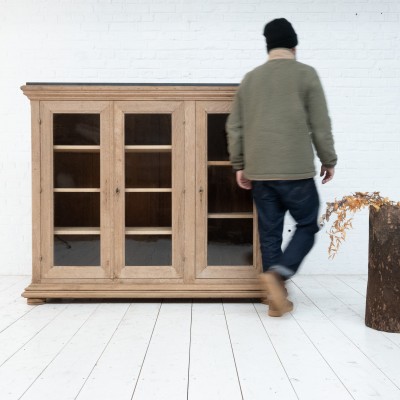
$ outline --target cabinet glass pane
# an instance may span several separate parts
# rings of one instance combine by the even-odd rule
[[[211,213],[247,212],[253,212],[253,202],[251,192],[250,190],[245,190],[238,187],[235,175],[230,167],[222,166],[208,166],[208,212]]]
[[[125,114],[125,145],[171,145],[171,137],[172,125],[171,114]]]
[[[55,227],[100,227],[100,192],[88,193],[72,193],[56,192],[54,195],[54,223]]]
[[[54,188],[100,188],[100,153],[81,153],[59,152],[54,152]]]
[[[218,266],[249,265],[253,265],[253,219],[212,219],[208,218],[208,265]]]
[[[172,265],[172,241],[170,235],[127,235],[125,238],[125,266],[168,266]]]
[[[53,123],[54,145],[100,145],[100,114],[53,114]]]
[[[127,192],[125,199],[125,227],[171,227],[172,220],[171,217],[171,193],[131,193]]]
[[[225,125],[227,118],[229,114],[208,114],[207,119],[207,136],[208,158],[209,161],[225,161],[229,160],[229,154],[227,148],[227,138],[225,129]]]
[[[131,153],[127,152],[125,155],[125,184],[127,188],[171,188],[171,152],[159,153]]]
[[[100,235],[54,235],[54,266],[101,266],[100,257]]]

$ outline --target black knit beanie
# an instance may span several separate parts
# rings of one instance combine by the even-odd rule
[[[271,21],[267,23],[264,29],[264,36],[266,37],[267,45],[267,52],[275,48],[294,48],[298,43],[297,36],[290,22],[284,18],[280,18]]]

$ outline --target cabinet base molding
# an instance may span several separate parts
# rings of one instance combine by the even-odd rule
[[[46,302],[46,298],[38,298],[28,297],[27,300],[27,304],[30,305],[40,305],[45,303]]]
[[[231,286],[225,290],[220,288],[215,290],[209,289],[208,290],[193,288],[193,290],[168,290],[164,289],[148,291],[145,288],[141,290],[123,290],[115,288],[114,290],[70,290],[66,289],[42,290],[36,286],[32,291],[28,286],[22,294],[27,300],[28,304],[36,305],[45,303],[47,297],[57,299],[64,298],[89,299],[119,299],[123,298],[130,299],[151,299],[174,298],[184,299],[203,298],[258,298],[262,297],[262,293],[258,288],[253,290],[249,289],[243,290],[235,289]]]

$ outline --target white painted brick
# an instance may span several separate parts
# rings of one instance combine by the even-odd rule
[[[0,78],[0,118],[3,130],[0,139],[0,249],[3,259],[0,274],[13,273],[29,274],[31,259],[31,156],[29,103],[18,88],[27,81],[102,82],[123,82],[195,83],[240,82],[247,71],[265,62],[267,56],[262,33],[265,23],[275,18],[284,17],[292,22],[299,36],[298,60],[316,67],[326,93],[339,159],[335,180],[327,185],[318,184],[322,211],[325,202],[359,190],[366,191],[378,190],[399,201],[400,137],[399,133],[400,75],[399,23],[400,5],[399,0],[284,0],[280,1],[264,0],[89,0],[81,1],[47,0],[1,1],[0,22],[0,50],[3,55]],[[367,269],[368,214],[357,215],[355,227],[334,261],[327,260],[328,237],[321,231],[315,246],[302,267],[301,273],[365,273]],[[19,240],[10,239],[10,233]]]

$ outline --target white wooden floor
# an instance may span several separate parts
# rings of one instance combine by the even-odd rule
[[[366,276],[297,276],[289,285],[290,296],[296,305],[293,312],[281,318],[268,318],[265,306],[257,301],[206,300],[182,301],[177,300],[153,301],[54,301],[38,306],[28,306],[20,294],[29,281],[29,277],[1,276],[0,281],[0,399],[49,400],[77,399],[82,400],[178,400],[185,399],[196,400],[275,399],[328,400],[367,399],[400,400],[400,334],[383,333],[364,327]]]

